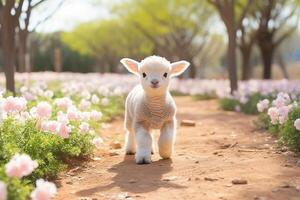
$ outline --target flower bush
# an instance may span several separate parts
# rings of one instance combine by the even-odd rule
[[[19,85],[24,85],[19,89],[16,98],[4,92],[0,99],[0,200],[21,200],[25,199],[44,200],[50,199],[54,197],[56,193],[56,186],[52,183],[47,181],[55,178],[60,171],[65,170],[71,160],[86,158],[90,156],[95,148],[102,148],[104,141],[100,136],[102,124],[110,120],[123,112],[124,92],[114,86],[103,88],[100,86],[90,85],[90,82],[85,82],[78,81],[76,85],[71,79],[68,85],[74,89],[70,90],[67,86],[67,81],[61,81],[51,82],[51,79],[39,81],[38,79],[26,84],[22,79],[19,79]]]
[[[256,124],[258,127],[267,129],[278,137],[280,143],[289,147],[296,152],[300,152],[300,106],[297,99],[293,99],[286,93],[278,93],[275,99],[270,102],[266,99],[258,102],[257,108],[260,113]]]

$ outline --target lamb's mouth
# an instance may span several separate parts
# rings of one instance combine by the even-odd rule
[[[159,85],[151,85],[151,88],[155,89],[159,88]]]

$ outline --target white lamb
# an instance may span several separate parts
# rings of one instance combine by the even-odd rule
[[[152,144],[152,139],[151,130],[156,129],[160,129],[160,136],[158,141],[159,153],[161,157],[165,159],[170,158],[172,153],[176,134],[176,105],[168,89],[169,85],[170,77],[179,75],[187,69],[190,63],[186,61],[180,61],[171,63],[164,58],[157,56],[150,56],[140,62],[127,58],[123,58],[121,62],[130,72],[140,77],[140,84],[133,89],[127,96],[125,107],[125,121],[126,137],[125,148],[126,154],[135,154],[136,164],[147,164],[151,163]]]

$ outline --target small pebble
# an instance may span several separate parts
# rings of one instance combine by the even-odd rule
[[[130,178],[129,183],[136,183],[138,181],[135,179],[131,179]]]
[[[109,152],[109,156],[116,156],[120,154],[116,152]]]
[[[69,181],[67,181],[66,184],[73,185],[73,182]]]
[[[232,179],[232,184],[248,184],[248,181],[244,179],[234,179],[233,181]]]
[[[161,180],[165,181],[173,181],[177,179],[177,177],[176,176],[172,176],[170,177],[166,177]]]
[[[110,147],[113,149],[120,149],[122,147],[120,143],[121,142],[115,141],[111,143],[110,142]]]
[[[256,196],[255,198],[254,196],[254,200],[267,200],[267,198],[265,197],[260,196]]]
[[[284,184],[280,185],[280,187],[285,188],[290,188],[292,186],[288,183],[282,183]]]
[[[207,181],[217,181],[218,179],[217,178],[205,177],[204,180]]]
[[[196,126],[196,122],[192,120],[182,120],[180,124],[182,126]]]
[[[95,161],[100,161],[102,159],[99,157],[93,157],[92,160]]]

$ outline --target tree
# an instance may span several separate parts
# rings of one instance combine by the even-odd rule
[[[34,31],[39,25],[46,21],[61,7],[65,0],[61,0],[55,8],[55,9],[48,13],[47,14],[46,16],[41,19],[35,24],[33,26],[32,30],[29,30],[30,21],[31,17],[32,11],[43,3],[47,2],[47,0],[40,0],[36,1],[32,0],[26,0],[26,8],[22,8],[23,12],[22,11],[23,17],[19,20],[18,27],[18,35],[17,33],[18,39],[18,67],[20,72],[29,72],[31,67],[30,68],[29,52],[28,47],[29,49],[29,43],[28,39],[30,32]]]
[[[62,41],[73,50],[79,52],[81,55],[94,57],[96,59],[97,65],[102,72],[116,72],[118,71],[117,67],[121,58],[128,56],[134,57],[140,59],[150,54],[153,50],[152,44],[147,41],[140,33],[133,29],[125,23],[120,19],[109,19],[82,24],[75,28],[73,31],[64,33],[62,35]]]
[[[247,2],[243,1],[229,0],[208,0],[217,10],[225,26],[227,31],[228,41],[228,53],[227,57],[229,78],[230,80],[231,93],[238,89],[237,73],[236,54],[237,40],[236,36],[237,32],[240,28],[245,17],[249,10],[252,3],[252,0],[248,0]],[[240,11],[240,13],[237,13],[237,10],[236,5],[241,5],[239,4],[243,3],[243,7]]]
[[[119,6],[118,12],[121,17],[126,19],[127,24],[136,29],[148,39],[154,46],[154,53],[165,57],[172,61],[183,59],[188,60],[191,64],[189,71],[189,77],[195,78],[197,73],[196,60],[203,50],[208,40],[209,32],[210,19],[212,15],[208,6],[207,8],[206,2],[202,2],[193,0],[167,0],[163,1],[155,0],[132,0]],[[127,12],[121,12],[125,10]]]
[[[6,80],[6,89],[14,93],[15,93],[15,84],[14,80],[15,64],[15,41],[16,27],[18,26],[18,22],[22,9],[24,1],[25,0],[18,0],[20,1],[12,0],[9,0],[5,1],[0,1],[0,15],[1,33],[2,45],[3,49],[4,69]]]
[[[296,14],[297,8],[295,0],[263,0],[256,3],[258,8],[254,13],[254,17],[258,20],[258,27],[256,39],[257,39],[257,43],[261,53],[264,68],[263,73],[263,79],[270,79],[272,75],[272,64],[274,56],[276,50],[284,40],[290,36],[296,29],[298,24],[299,19],[299,15],[297,16],[293,26],[291,22]],[[286,28],[287,30],[281,31]],[[287,25],[289,28],[287,29]]]
[[[254,27],[255,22],[251,16],[247,16],[243,21],[238,31],[237,38],[238,42],[237,42],[239,50],[240,50],[241,54],[242,62],[242,67],[241,65],[242,72],[241,79],[243,80],[247,80],[251,78],[252,76],[253,71],[253,67],[250,62],[253,46],[255,45],[256,39],[256,32],[255,25]]]

